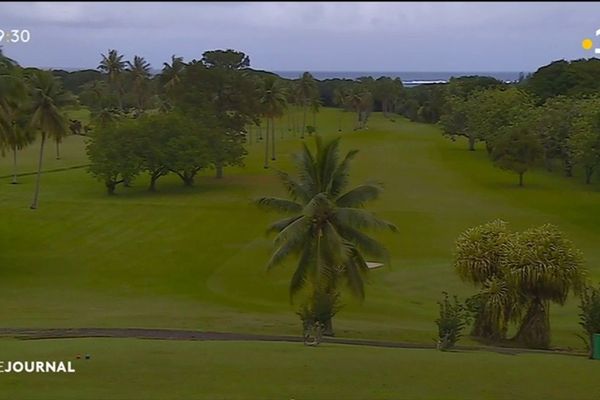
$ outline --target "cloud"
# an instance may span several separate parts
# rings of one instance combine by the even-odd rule
[[[257,67],[272,69],[411,70],[439,70],[455,68],[466,70],[530,69],[558,58],[576,58],[585,56],[578,44],[585,35],[591,36],[599,26],[600,3],[428,3],[346,2],[296,3],[292,2],[224,3],[151,2],[143,3],[122,2],[116,3],[8,2],[0,4],[0,29],[28,28],[32,33],[32,41],[27,45],[5,47],[5,51],[28,65],[80,67],[95,67],[100,53],[115,47],[129,56],[143,54],[155,65],[159,65],[173,54],[198,58],[205,49],[231,47],[247,51]]]

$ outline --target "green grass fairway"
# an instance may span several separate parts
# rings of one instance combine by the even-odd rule
[[[326,344],[314,349],[300,344],[229,342],[181,342],[115,339],[73,339],[19,342],[0,339],[3,360],[72,360],[75,374],[5,374],[0,377],[0,399],[145,399],[357,399],[597,399],[600,395],[600,363],[580,357],[536,354],[507,355],[485,352],[456,352],[444,353],[432,350],[387,349]],[[90,360],[75,360],[75,354],[92,355]]]
[[[20,185],[10,185],[8,177],[0,181],[1,225],[0,280],[1,325],[16,327],[162,327],[262,333],[298,334],[300,328],[294,306],[289,305],[287,287],[293,263],[267,274],[264,267],[271,249],[271,239],[264,236],[265,227],[278,216],[257,209],[251,202],[259,195],[283,193],[273,171],[262,169],[264,144],[251,144],[245,168],[227,168],[224,180],[213,179],[213,171],[205,171],[194,188],[184,188],[174,175],[159,180],[157,194],[146,191],[147,177],[140,177],[131,188],[119,188],[117,197],[106,196],[103,185],[90,177],[83,168],[43,174],[39,211],[29,210],[35,176],[22,176]],[[561,227],[585,253],[593,278],[599,278],[600,195],[597,185],[585,186],[578,178],[568,179],[541,171],[527,174],[525,188],[516,187],[516,176],[497,169],[488,162],[484,151],[468,152],[464,143],[445,140],[434,126],[411,123],[399,118],[394,122],[374,114],[367,131],[351,132],[353,115],[345,113],[342,148],[361,150],[354,164],[352,179],[355,184],[373,177],[387,186],[383,198],[373,205],[375,212],[400,226],[400,234],[387,233],[379,236],[392,252],[393,266],[372,271],[363,305],[346,296],[344,308],[335,321],[339,336],[423,342],[434,340],[437,303],[443,289],[465,297],[474,291],[460,282],[451,269],[453,241],[465,228],[497,218],[508,220],[516,229],[552,221]],[[576,301],[571,301],[564,307],[552,306],[553,345],[579,347]],[[63,145],[63,158],[55,161],[53,145],[48,147],[44,166],[48,170],[86,164],[83,137],[68,137]],[[272,166],[291,170],[290,154],[298,150],[301,140],[286,133],[287,139],[277,142],[279,158]],[[326,109],[319,116],[319,128],[330,136],[337,133],[338,111]],[[20,171],[35,172],[36,145],[20,153]],[[10,159],[1,159],[0,171],[10,173]]]

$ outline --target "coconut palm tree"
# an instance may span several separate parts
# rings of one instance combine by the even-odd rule
[[[306,127],[306,117],[307,109],[309,105],[312,98],[316,96],[317,88],[316,83],[312,75],[308,72],[304,72],[300,78],[298,82],[297,88],[297,92],[300,104],[302,108],[303,114],[301,137],[303,140]]]
[[[360,299],[364,298],[364,276],[367,271],[364,253],[389,261],[388,252],[383,246],[362,231],[369,228],[398,230],[393,224],[380,219],[362,208],[366,203],[377,198],[381,192],[381,186],[376,184],[365,184],[346,191],[349,181],[350,162],[357,154],[357,150],[349,151],[343,159],[339,160],[339,138],[324,144],[320,136],[316,135],[316,153],[312,153],[304,143],[301,154],[297,155],[298,178],[283,172],[278,173],[291,199],[264,197],[258,200],[259,206],[289,214],[285,218],[275,222],[269,227],[268,232],[276,232],[275,249],[267,265],[268,270],[295,254],[299,257],[297,266],[290,283],[290,294],[291,298],[307,285],[312,288],[314,294],[335,294],[339,288],[339,284],[345,282],[351,293]],[[331,321],[326,321],[328,326],[331,331]]]
[[[526,298],[526,312],[514,340],[531,347],[540,348],[547,348],[550,343],[550,333],[549,310],[551,302],[563,305],[567,299],[570,291],[579,292],[584,282],[584,275],[582,255],[562,234],[555,226],[548,224],[516,234],[507,242],[505,255],[503,259],[503,267],[506,281]]]
[[[144,110],[145,106],[146,92],[148,81],[151,75],[150,71],[152,66],[142,57],[135,55],[133,62],[127,61],[127,70],[131,76],[133,84],[133,88],[137,99],[137,106],[140,110]]]
[[[286,92],[284,87],[278,82],[277,78],[268,75],[263,82],[263,92],[260,101],[263,113],[267,120],[267,126],[264,168],[268,168],[269,164],[268,160],[269,146],[269,127],[271,131],[270,137],[272,149],[271,160],[275,160],[275,118],[282,115],[286,106]]]
[[[66,133],[67,129],[66,117],[59,111],[59,105],[64,102],[65,95],[59,82],[55,79],[51,73],[44,71],[35,71],[30,78],[30,85],[32,89],[32,110],[33,114],[30,123],[31,127],[38,130],[41,134],[41,139],[35,190],[33,199],[30,209],[38,209],[40,181],[45,142],[48,137],[60,137]]]
[[[334,97],[333,100],[335,105],[337,105],[340,109],[338,121],[338,132],[342,132],[342,121],[343,115],[345,111],[347,98],[348,98],[348,94],[344,88],[336,88],[333,93]]]
[[[320,109],[321,105],[321,101],[318,95],[314,95],[310,100],[310,107],[312,114],[313,120],[312,124],[314,132],[315,131],[317,127],[316,122],[316,116]]]
[[[0,145],[3,155],[5,150],[11,150],[13,157],[13,175],[12,184],[18,183],[17,178],[17,152],[34,141],[34,136],[31,129],[29,129],[26,113],[27,90],[21,68],[10,59],[3,59],[0,52]]]
[[[99,71],[106,73],[108,77],[108,81],[112,92],[117,96],[118,106],[121,111],[123,110],[122,97],[122,76],[127,64],[123,59],[123,55],[118,54],[117,50],[112,49],[105,55],[101,53],[102,59],[98,67]]]
[[[161,77],[161,81],[163,82],[163,86],[167,92],[170,92],[180,81],[186,65],[183,61],[183,57],[177,57],[174,55],[172,55],[171,60],[171,64],[167,63],[168,62],[163,63],[163,67]]]

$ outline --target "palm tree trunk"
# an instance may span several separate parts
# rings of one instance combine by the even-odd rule
[[[303,119],[302,124],[301,139],[304,139],[304,136],[306,124],[306,105],[303,105]]]
[[[519,174],[519,186],[522,187],[523,185],[523,177],[524,173],[522,172],[520,173]]]
[[[56,139],[56,159],[59,160],[60,160],[60,144],[59,139]]]
[[[515,340],[529,347],[545,349],[550,345],[550,333],[549,310],[549,303],[538,298],[534,298],[531,303],[515,337]]]
[[[223,177],[223,163],[222,161],[218,161],[215,163],[216,175],[216,179],[222,179]]]
[[[39,155],[38,164],[38,168],[35,187],[34,195],[32,203],[30,207],[32,209],[37,209],[38,207],[39,194],[40,184],[40,179],[42,170],[42,166],[44,150],[46,140],[46,136],[45,132],[42,132],[42,136]]]
[[[342,121],[343,111],[342,109],[339,113],[338,124],[338,132],[341,132],[342,130]]]
[[[13,173],[12,184],[16,184],[18,183],[17,176],[17,147],[15,146],[13,146]]]
[[[271,160],[275,161],[276,160],[275,151],[275,122],[273,118],[271,118],[271,128],[272,152],[272,156]]]
[[[264,167],[265,169],[269,168],[269,162],[268,158],[269,148],[269,119],[267,119],[266,133],[265,152],[264,163]]]

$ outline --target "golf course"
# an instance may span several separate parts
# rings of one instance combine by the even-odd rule
[[[143,175],[110,197],[102,185],[87,172],[86,136],[65,136],[58,161],[53,144],[46,147],[38,210],[29,209],[34,187],[38,147],[36,143],[19,152],[20,184],[11,185],[12,162],[10,156],[0,159],[1,246],[0,259],[0,328],[159,328],[247,334],[301,336],[302,324],[296,313],[299,304],[290,302],[289,282],[295,266],[293,260],[266,271],[274,240],[265,230],[278,216],[258,208],[255,200],[263,196],[286,196],[276,171],[294,172],[293,154],[300,152],[303,141],[314,149],[314,137],[301,139],[286,128],[286,116],[279,118],[275,130],[277,159],[263,168],[265,144],[252,133],[243,166],[225,168],[223,179],[215,179],[213,169],[201,170],[192,187],[185,187],[174,173],[161,178],[154,192],[149,191]],[[442,352],[432,349],[386,348],[325,343],[315,348],[296,343],[260,341],[158,340],[128,338],[79,338],[20,340],[5,334],[0,340],[2,360],[73,360],[77,374],[0,375],[0,399],[224,398],[229,399],[399,398],[592,399],[600,397],[600,362],[587,359],[578,322],[578,299],[572,295],[564,306],[550,305],[551,347],[570,354],[533,353],[501,354],[465,336],[458,345],[478,345],[483,349]],[[315,117],[319,134],[327,140],[340,136],[341,151],[360,150],[351,164],[350,186],[370,181],[382,182],[384,191],[369,208],[378,216],[397,225],[398,231],[373,234],[390,252],[390,263],[367,272],[364,302],[342,292],[342,308],[334,319],[335,337],[435,345],[440,299],[444,291],[465,298],[474,293],[474,287],[461,281],[452,267],[456,238],[468,228],[501,218],[515,231],[547,223],[555,224],[583,253],[590,281],[600,281],[600,183],[585,184],[580,180],[538,168],[528,171],[525,186],[519,188],[514,174],[492,166],[482,144],[470,153],[463,137],[453,142],[442,136],[439,126],[373,113],[366,129],[354,130],[355,113],[322,107]],[[69,112],[84,120],[89,117],[85,108]],[[77,354],[90,354],[90,359],[76,359]]]

